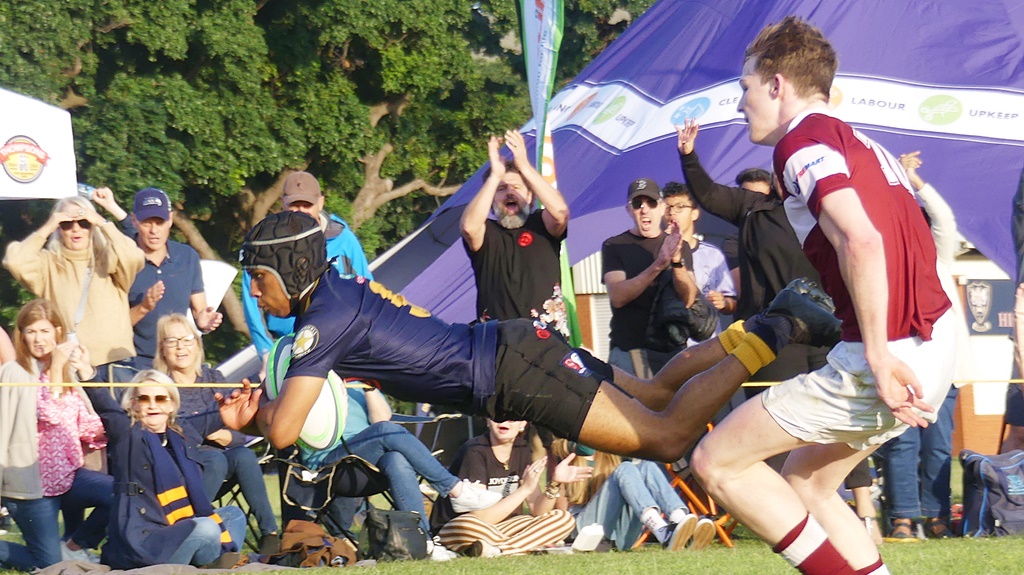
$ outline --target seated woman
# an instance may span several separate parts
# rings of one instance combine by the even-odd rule
[[[112,509],[107,541],[102,550],[103,563],[115,569],[129,569],[159,564],[176,564],[228,568],[234,566],[240,558],[238,543],[244,540],[245,518],[240,508],[229,506],[214,511],[203,486],[200,470],[194,455],[196,447],[188,442],[175,420],[181,401],[177,390],[169,376],[155,370],[147,370],[137,374],[133,382],[139,385],[128,390],[118,405],[108,390],[88,388],[89,396],[102,419],[108,436],[111,468],[115,481],[115,500]],[[215,411],[195,420],[202,420],[200,428],[207,434],[223,427],[219,413]]]
[[[77,196],[60,199],[54,206],[47,222],[23,241],[8,243],[3,263],[19,283],[35,295],[53,301],[66,323],[66,337],[88,347],[94,364],[101,369],[100,380],[108,381],[114,369],[114,364],[135,355],[132,326],[129,315],[128,292],[137,274],[144,266],[144,255],[134,241],[120,232],[115,224],[102,219],[88,200]]]
[[[247,436],[239,432],[222,428],[204,435],[192,422],[193,416],[203,417],[217,410],[217,402],[214,396],[216,384],[225,382],[221,372],[204,364],[204,349],[200,335],[190,321],[182,314],[172,314],[162,317],[157,324],[157,340],[159,347],[154,362],[154,368],[169,375],[177,384],[211,383],[209,388],[179,388],[181,403],[178,414],[186,437],[199,451],[205,489],[211,498],[216,496],[223,482],[231,478],[237,482],[257,521],[260,531],[260,554],[275,553],[279,548],[278,525],[268,497],[262,469],[256,455],[246,446]]]
[[[573,452],[578,455],[577,465],[593,466],[593,475],[590,480],[569,486],[564,497],[560,498],[559,507],[568,509],[574,518],[578,530],[595,523],[602,525],[606,537],[614,542],[618,549],[625,550],[632,548],[646,527],[665,548],[674,551],[684,549],[691,540],[690,549],[697,550],[705,548],[714,539],[715,531],[713,521],[705,518],[699,519],[689,512],[685,504],[669,483],[659,464],[644,460],[622,460],[619,456],[593,450],[587,447],[561,439],[553,443],[553,452],[557,455]],[[668,511],[667,519],[661,514]]]
[[[82,466],[82,440],[89,442],[95,447],[102,447],[102,429],[89,420],[88,401],[78,388],[70,388],[59,384],[94,375],[87,350],[79,345],[66,342],[63,323],[55,307],[48,300],[29,301],[19,312],[14,335],[15,360],[0,366],[0,382],[57,384],[55,395],[49,385],[0,387],[0,494],[13,519],[21,530],[25,545],[0,540],[0,565],[26,571],[61,562],[62,551],[58,525],[58,516],[64,495],[68,504],[84,503],[91,497],[97,501],[97,510],[87,523],[69,531],[66,546],[80,550],[82,546],[95,546],[102,539],[105,526],[104,493],[81,493],[91,477]],[[78,417],[80,413],[86,420],[79,429]],[[104,492],[112,492],[108,483]]]
[[[388,479],[389,491],[397,509],[404,511],[413,511],[419,514],[424,532],[429,533],[429,524],[419,484],[421,475],[439,494],[448,495],[458,510],[462,512],[485,508],[497,502],[500,496],[462,482],[441,465],[422,442],[403,427],[390,421],[392,412],[387,400],[379,390],[360,383],[350,383],[347,390],[349,398],[343,434],[346,443],[330,451],[319,452],[300,450],[300,462],[316,470],[350,453],[365,459],[380,469]],[[327,527],[333,531],[349,529],[359,501],[348,498],[335,497],[326,510]],[[454,555],[439,546],[431,548],[431,558],[435,560],[451,559]]]
[[[564,510],[554,508],[556,498],[560,496],[561,484],[577,482],[589,478],[590,468],[571,465],[574,455],[569,455],[556,466],[545,490],[538,491],[539,482],[547,462],[546,456],[531,463],[531,450],[522,436],[526,426],[526,421],[495,422],[488,419],[488,432],[465,443],[456,455],[450,469],[465,480],[484,484],[493,492],[501,494],[502,500],[485,509],[459,514],[453,509],[447,498],[436,502],[430,521],[444,547],[467,555],[488,557],[525,554],[532,550],[559,544],[570,535],[575,525],[570,514]],[[524,502],[528,506],[529,514],[521,513]]]

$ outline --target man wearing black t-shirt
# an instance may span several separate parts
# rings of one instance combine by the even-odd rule
[[[648,348],[646,334],[659,277],[666,269],[671,269],[673,285],[680,300],[692,306],[699,290],[692,275],[692,257],[689,245],[682,241],[678,230],[670,228],[664,233],[662,228],[665,206],[661,189],[652,179],[640,178],[628,186],[626,209],[635,225],[629,230],[606,240],[602,246],[603,280],[607,287],[612,309],[610,336],[612,349],[609,355],[609,363],[637,377],[650,378],[674,354],[657,352]]]
[[[482,187],[463,212],[461,227],[464,245],[472,263],[477,286],[477,317],[481,319],[500,319],[533,318],[542,320],[568,337],[565,310],[561,295],[559,259],[560,243],[566,236],[569,214],[569,209],[562,195],[547,182],[529,162],[523,137],[517,130],[510,130],[505,133],[505,144],[513,153],[514,161],[504,162],[499,155],[500,139],[491,136],[488,146],[491,169]],[[534,211],[534,195],[545,207]],[[494,213],[495,221],[488,218],[490,213]]]

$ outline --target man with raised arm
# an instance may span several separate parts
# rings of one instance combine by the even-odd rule
[[[499,152],[502,140],[492,136],[488,143],[490,168],[483,185],[464,210],[461,221],[463,242],[472,264],[477,287],[477,318],[505,320],[520,318],[536,318],[555,327],[565,336],[569,336],[564,306],[561,295],[559,258],[561,241],[566,238],[569,219],[569,208],[560,192],[551,186],[530,163],[522,135],[516,129],[505,132],[504,144],[513,152],[513,161],[502,161]],[[535,208],[536,199],[543,204],[543,208]],[[495,220],[487,217],[493,213]]]

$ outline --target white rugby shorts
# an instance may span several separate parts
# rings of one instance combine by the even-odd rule
[[[861,450],[880,444],[903,433],[908,425],[895,419],[890,409],[878,398],[874,377],[864,357],[864,344],[859,342],[839,342],[828,355],[827,364],[814,372],[799,375],[769,389],[760,395],[765,408],[778,424],[793,437],[807,442],[824,444],[845,443],[854,449]],[[945,398],[953,377],[956,348],[955,321],[961,321],[950,308],[934,325],[931,340],[926,342],[917,337],[888,342],[888,349],[913,370],[924,389],[924,401],[937,410]],[[919,415],[930,422],[935,420],[936,414],[917,411]]]

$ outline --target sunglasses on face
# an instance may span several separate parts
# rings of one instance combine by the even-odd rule
[[[196,340],[195,334],[181,337],[172,337],[164,338],[162,342],[165,347],[174,348],[180,345],[185,347],[189,347],[195,344]]]
[[[83,220],[78,220],[64,221],[60,222],[60,228],[65,231],[71,230],[76,223],[80,229],[86,230],[91,228],[92,224],[87,220],[81,219]]]
[[[161,394],[152,396],[142,394],[144,395],[139,395],[134,398],[135,401],[140,404],[149,404],[164,405],[170,401],[170,396]]]
[[[657,207],[658,201],[652,198],[646,197],[636,197],[631,201],[631,205],[633,210],[640,210],[645,203],[649,209],[653,209]]]

